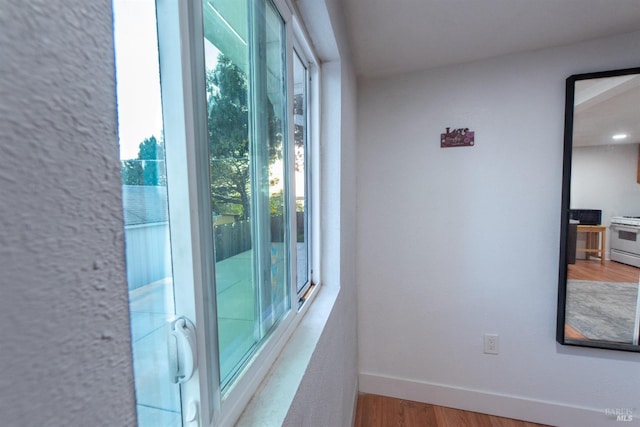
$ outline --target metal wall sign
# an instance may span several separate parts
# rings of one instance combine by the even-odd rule
[[[460,147],[470,146],[474,146],[474,131],[469,131],[469,128],[460,128],[451,130],[448,126],[445,133],[441,134],[441,148]]]

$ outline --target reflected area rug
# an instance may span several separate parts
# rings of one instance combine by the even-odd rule
[[[636,312],[638,293],[638,283],[584,281],[580,280],[568,280],[567,287],[566,323],[590,340],[607,341],[622,343],[632,343],[635,323],[637,316]]]

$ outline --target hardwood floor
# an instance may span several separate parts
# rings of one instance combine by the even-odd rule
[[[638,283],[640,276],[640,269],[635,267],[613,261],[606,261],[603,266],[599,260],[576,260],[576,264],[568,264],[568,279],[581,280],[587,280],[609,282],[623,282]]]
[[[565,323],[565,339],[584,340],[588,340],[585,336],[569,325]]]
[[[539,424],[466,411],[382,396],[367,394],[361,394],[358,399],[355,427],[546,427]]]

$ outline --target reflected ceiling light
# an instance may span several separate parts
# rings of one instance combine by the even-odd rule
[[[626,138],[627,138],[628,135],[623,133],[619,133],[621,134],[616,134],[612,136],[612,139],[615,140],[622,140]]]

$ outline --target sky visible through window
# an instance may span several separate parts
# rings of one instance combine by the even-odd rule
[[[118,28],[114,33],[116,56],[116,70],[118,113],[118,128],[121,160],[137,159],[140,143],[154,135],[159,142],[162,137],[163,122],[162,113],[155,5],[155,0],[113,0],[115,24]],[[211,42],[205,41],[204,45],[206,65],[207,70],[215,69],[220,51]],[[296,171],[296,197],[303,197],[304,172]],[[279,159],[276,166],[280,166],[281,161]]]
[[[155,0],[113,0],[115,23],[119,30],[114,33],[117,56],[116,73],[118,108],[119,112],[118,127],[121,160],[137,158],[139,144],[147,138],[154,136],[160,141],[163,126],[161,104],[160,78],[158,58]],[[219,51],[211,44],[206,42],[205,48],[207,61],[207,69],[215,68]]]

